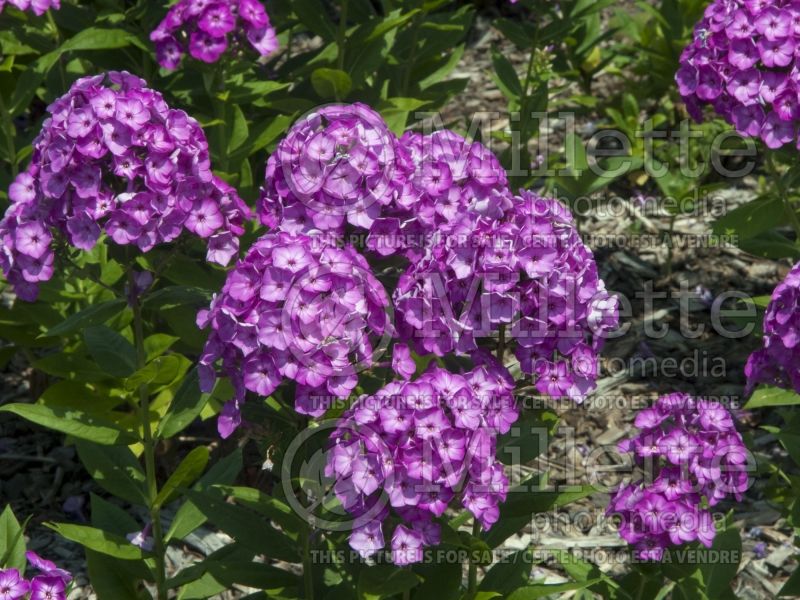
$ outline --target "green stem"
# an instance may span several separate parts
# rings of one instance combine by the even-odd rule
[[[340,17],[337,38],[337,46],[338,50],[337,61],[337,69],[344,71],[345,49],[345,42],[347,25],[348,9],[348,0],[342,0],[342,5],[340,13]]]
[[[477,595],[477,562],[471,561],[469,565],[468,576],[468,589],[467,598],[472,599]],[[473,519],[473,528],[472,533],[473,537],[477,537],[480,533],[480,525],[477,519]]]
[[[220,97],[223,93],[225,89],[225,74],[224,67],[220,67],[217,71],[215,76],[211,93],[216,119],[221,122],[216,125],[216,136],[218,152],[218,159],[221,170],[227,173],[229,168],[227,130],[227,120],[226,101]]]
[[[527,129],[530,118],[529,95],[530,97],[533,71],[535,60],[535,50],[531,48],[523,90],[523,94],[520,100],[520,126],[519,130],[520,134],[521,154],[521,164],[526,166],[522,167],[526,173],[530,166],[530,153],[528,147],[528,139],[521,139]]]
[[[3,129],[4,136],[6,137],[6,151],[8,154],[8,161],[11,167],[12,179],[16,177],[17,173],[16,151],[14,141],[15,130],[12,118],[10,113],[7,109],[2,93],[0,93],[0,113],[2,113],[2,118],[0,125]]]
[[[143,431],[142,438],[144,449],[146,482],[155,554],[155,574],[158,600],[167,600],[167,595],[165,561],[165,549],[159,507],[155,504],[158,493],[157,476],[155,458],[155,442],[151,426],[149,392],[147,384],[143,384],[138,387],[140,416]],[[146,356],[144,348],[144,339],[143,322],[139,300],[135,290],[135,281],[132,269],[129,273],[129,287],[130,301],[133,313],[133,329],[138,369],[144,368],[146,362]]]
[[[60,32],[51,12],[49,9],[46,13],[48,22],[53,29],[56,48],[61,47],[61,37]],[[59,56],[57,61],[62,87],[62,91],[66,91],[67,87],[66,78],[61,56]]]
[[[310,545],[311,531],[309,527],[309,530],[305,532],[303,544],[303,570],[304,592],[304,598],[307,600],[313,600],[313,577],[312,564],[310,552]]]
[[[668,248],[668,252],[666,270],[667,277],[671,278],[673,270],[674,246],[673,238],[674,232],[674,227],[677,215],[673,214],[670,218],[669,229],[667,233]]]
[[[467,598],[472,599],[477,595],[477,563],[471,560],[468,570],[468,583]],[[501,365],[503,364],[505,351],[505,325],[500,325],[498,335],[498,341],[496,349],[496,356]],[[481,529],[478,519],[473,517],[472,536],[476,538],[480,535]]]
[[[406,60],[406,66],[404,71],[403,82],[401,90],[401,94],[404,98],[408,96],[408,90],[410,83],[411,72],[416,58],[417,47],[419,35],[421,29],[420,24],[422,20],[419,14],[414,18],[413,27],[412,40],[409,54]]]
[[[778,188],[778,192],[785,207],[788,217],[796,235],[796,242],[800,244],[800,219],[795,208],[792,203],[782,177],[779,173],[773,157],[773,153],[769,151],[766,154],[766,165],[770,175],[775,182]]]

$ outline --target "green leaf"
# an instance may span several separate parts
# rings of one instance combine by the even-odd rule
[[[214,597],[228,589],[226,585],[217,581],[210,573],[204,573],[201,577],[182,588],[178,596],[178,600],[204,600]],[[267,597],[262,594],[262,598]]]
[[[730,593],[731,589],[730,585],[737,572],[742,553],[742,543],[738,528],[730,527],[722,531],[718,531],[714,539],[711,550],[717,558],[710,562],[701,562],[700,568],[703,575],[704,587],[709,598],[721,598],[725,592]],[[729,560],[735,557],[737,560]]]
[[[760,386],[752,395],[746,404],[744,408],[747,409],[776,406],[791,406],[800,404],[800,395],[792,390],[785,390],[780,388],[767,386]]]
[[[138,582],[134,577],[120,569],[115,559],[104,554],[90,550],[86,550],[86,556],[89,578],[92,584],[92,588],[99,598],[112,598],[116,600],[142,600],[137,592]]]
[[[110,493],[137,505],[148,505],[145,484],[146,478],[133,452],[126,446],[100,446],[80,439],[76,444],[78,454],[86,470],[98,485]]]
[[[533,600],[536,598],[544,598],[553,594],[562,594],[566,592],[573,592],[576,590],[583,590],[603,580],[601,579],[593,579],[589,581],[577,581],[574,583],[560,583],[553,585],[530,585],[517,590],[508,596],[508,600]]]
[[[368,43],[385,36],[391,30],[401,27],[412,19],[416,15],[420,13],[420,9],[416,8],[400,15],[399,11],[394,11],[381,20],[372,30],[366,38],[364,42]]]
[[[295,563],[300,559],[297,545],[282,533],[272,527],[251,510],[236,505],[228,504],[220,494],[208,492],[198,492],[189,490],[186,494],[188,498],[206,518],[242,544],[260,552],[264,552],[268,557]]]
[[[153,573],[145,560],[123,560],[90,550],[86,550],[87,562],[93,588],[100,598],[129,598],[131,589],[138,589],[141,581],[154,581]],[[142,525],[131,516],[130,512],[91,493],[91,525],[96,528],[118,536],[123,537],[142,529]]]
[[[131,44],[135,39],[131,34],[122,29],[113,29],[89,28],[81,31],[66,41],[62,45],[59,50],[61,53],[74,50],[95,50],[116,49],[125,47]]]
[[[519,48],[523,50],[529,50],[534,42],[536,34],[536,29],[533,24],[507,19],[496,19],[493,24],[502,34]]]
[[[266,81],[262,80],[256,81],[247,81],[230,89],[230,93],[229,100],[236,103],[242,103],[246,104],[254,101],[258,99],[262,99],[274,93],[291,87],[291,83],[271,80]]]
[[[25,553],[26,549],[23,529],[13,513],[10,505],[8,505],[0,515],[0,568],[15,568],[24,574],[26,562]]]
[[[251,562],[250,558],[239,549],[229,550],[228,546],[215,552],[205,560],[182,571],[168,582],[169,587],[175,587],[190,581],[197,581],[196,585],[192,586],[181,597],[192,597],[203,588],[210,588],[215,584],[227,589],[240,585],[265,590],[283,590],[297,587],[299,580],[297,576],[287,571],[274,566],[258,562]],[[294,593],[289,595],[293,598],[297,596]]]
[[[546,450],[548,441],[558,424],[558,416],[551,412],[544,412],[540,414],[524,414],[522,419],[513,425],[510,431],[498,437],[496,454],[499,460],[507,465],[525,464],[533,460]]]
[[[741,240],[749,239],[759,234],[783,225],[786,221],[785,208],[783,202],[778,196],[766,195],[757,198],[735,209],[716,220],[713,226],[713,232],[718,235],[726,235],[737,234]]]
[[[125,538],[93,527],[63,523],[47,523],[46,525],[64,538],[78,543],[91,550],[110,556],[124,560],[138,560],[145,557],[145,553],[138,547],[133,545]]]
[[[503,93],[507,98],[512,100],[520,98],[524,93],[522,85],[517,73],[510,61],[498,51],[494,50],[492,53],[492,61],[496,78],[496,82]]]
[[[778,594],[778,597],[796,597],[800,596],[800,569],[796,569],[784,584]]]
[[[546,597],[555,594],[559,594],[584,589],[603,580],[600,579],[594,579],[589,581],[559,584],[526,586],[518,589],[509,595],[507,600],[533,600]]]
[[[232,497],[240,503],[264,515],[279,525],[283,531],[296,536],[306,528],[305,522],[284,502],[254,488],[222,485],[215,485],[214,489],[219,489],[224,495]]]
[[[34,423],[77,438],[94,442],[103,445],[115,445],[120,444],[129,445],[138,441],[132,435],[119,429],[111,422],[79,410],[45,406],[40,404],[28,404],[16,403],[0,407],[0,411],[13,413]]]
[[[35,361],[31,364],[35,369],[44,373],[76,382],[95,382],[107,380],[110,376],[106,373],[90,358],[72,351],[51,354]]]
[[[414,571],[420,575],[424,580],[414,592],[414,598],[418,600],[457,600],[461,597],[462,565],[454,560],[447,562],[440,562],[423,563],[415,566]]]
[[[85,329],[83,333],[84,341],[90,353],[99,366],[107,373],[114,377],[126,377],[130,375],[136,370],[137,364],[136,350],[127,339],[115,331],[103,325],[95,325]]]
[[[184,429],[195,420],[208,402],[209,396],[200,391],[198,371],[196,367],[190,371],[177,391],[166,413],[159,423],[157,436],[163,438],[170,438]]]
[[[319,68],[314,70],[311,76],[311,83],[316,93],[323,99],[332,99],[341,100],[347,97],[352,88],[352,81],[350,77],[346,72],[337,69]]]
[[[146,361],[149,362],[160,356],[170,348],[173,344],[179,340],[178,337],[165,334],[154,334],[146,338],[144,342],[144,348],[146,356]]]
[[[486,574],[478,588],[483,591],[493,591],[505,595],[529,582],[533,563],[531,551],[527,549],[516,552],[493,565]]]
[[[579,490],[567,492],[547,492],[530,490],[531,480],[509,490],[508,499],[500,508],[500,518],[490,531],[483,535],[484,539],[492,549],[498,546],[509,537],[526,525],[530,523],[531,515],[563,506],[587,496],[594,491],[593,486],[585,486]]]
[[[91,523],[94,527],[123,537],[131,533],[142,529],[142,525],[131,514],[132,511],[126,510],[118,505],[106,500],[91,492],[90,497]]]
[[[171,355],[161,356],[156,358],[152,361],[126,379],[125,384],[125,388],[132,391],[144,384],[152,384],[156,386],[170,384],[176,381],[178,377],[182,376],[191,364],[186,358],[178,354],[169,354]]]
[[[291,8],[303,25],[327,41],[331,41],[335,39],[337,33],[327,13],[323,4],[320,0],[293,0],[291,4]]]
[[[114,317],[122,311],[126,307],[126,303],[122,298],[96,304],[89,307],[69,316],[61,323],[50,329],[46,334],[48,337],[63,336],[72,334],[90,326],[100,324]]]
[[[159,492],[154,503],[156,508],[168,503],[175,498],[177,494],[191,486],[195,481],[204,471],[209,461],[209,452],[207,447],[201,446],[192,450],[183,460],[178,467],[172,474]]]
[[[196,491],[202,491],[214,484],[229,485],[234,482],[242,467],[242,450],[238,448],[227,456],[217,461],[199,481],[193,488]],[[167,540],[174,539],[182,539],[206,522],[206,516],[189,500],[184,503],[177,512],[169,530],[165,536]]]
[[[247,120],[240,106],[233,104],[233,119],[230,132],[229,131],[228,154],[232,153],[243,145],[249,136],[249,129]]]
[[[250,135],[250,141],[248,141],[230,156],[233,161],[241,160],[266,147],[283,134],[294,120],[294,116],[290,115],[278,115],[271,120],[255,124]],[[207,303],[207,298],[203,297],[202,302],[203,304]]]
[[[414,572],[390,565],[376,565],[362,568],[358,583],[359,598],[366,600],[377,600],[401,594],[419,585],[420,579]]]
[[[776,231],[767,231],[759,234],[751,238],[740,240],[739,246],[741,250],[760,257],[774,259],[792,258],[794,260],[800,259],[800,247],[781,234]]]

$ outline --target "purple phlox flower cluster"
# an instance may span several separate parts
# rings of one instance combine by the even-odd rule
[[[698,121],[702,119],[701,106],[707,103],[742,135],[761,138],[769,148],[778,148],[790,142],[797,142],[797,125],[800,120],[800,70],[795,62],[800,49],[800,2],[792,0],[716,0],[707,7],[704,17],[694,30],[694,42],[683,51],[676,77],[678,87],[690,113]]]
[[[30,567],[40,572],[29,580],[16,569],[0,570],[0,600],[66,600],[66,593],[67,587],[72,580],[71,573],[57,567],[53,562],[43,559],[33,552],[29,551],[26,556]]]
[[[709,508],[731,495],[739,501],[749,485],[747,450],[727,408],[717,401],[697,399],[685,394],[675,393],[658,398],[653,407],[639,411],[634,423],[640,431],[638,435],[619,444],[620,451],[633,453],[637,463],[648,471],[648,483],[629,483],[621,486],[611,500],[606,513],[620,516],[620,536],[633,546],[638,557],[647,560],[660,560],[667,547],[697,540],[707,547],[711,546],[716,530]]]
[[[284,232],[273,232],[262,236],[229,274],[221,293],[215,296],[210,309],[199,312],[197,323],[200,328],[211,327],[211,332],[200,360],[202,388],[209,391],[215,378],[214,364],[221,358],[223,373],[230,378],[236,391],[235,399],[225,405],[220,417],[219,430],[225,438],[240,424],[240,406],[247,390],[268,397],[284,378],[296,381],[295,408],[299,413],[321,416],[334,399],[347,397],[357,384],[359,371],[372,365],[383,344],[387,344],[394,331],[387,312],[389,298],[382,286],[372,274],[366,260],[350,246],[336,247],[309,236]]]
[[[323,107],[296,122],[268,160],[259,206],[259,215],[263,224],[271,228],[296,233],[320,233],[335,238],[343,236],[346,225],[363,230],[370,230],[387,206],[403,196],[400,172],[413,170],[409,157],[401,151],[398,141],[380,115],[364,104],[357,103],[350,105],[331,105]]]
[[[261,222],[269,227],[292,232],[323,233],[335,238],[341,237],[347,229],[368,232],[366,247],[383,257],[405,251],[413,261],[419,255],[413,249],[423,246],[436,227],[451,220],[468,208],[481,215],[495,208],[489,197],[502,191],[507,184],[505,171],[492,153],[480,143],[471,143],[450,131],[439,131],[427,136],[407,132],[399,141],[379,114],[363,104],[326,106],[298,121],[269,158],[259,208]]]
[[[238,237],[251,213],[233,188],[211,173],[207,140],[199,124],[184,112],[170,108],[159,93],[145,87],[145,81],[122,71],[78,79],[68,93],[47,108],[50,114],[34,144],[32,159],[27,169],[19,174],[8,190],[11,203],[0,225],[3,250],[0,254],[0,266],[21,299],[35,300],[39,283],[50,279],[54,270],[53,234],[61,234],[76,248],[90,251],[104,231],[116,244],[134,244],[144,253],[158,244],[174,241],[184,229],[208,241],[207,259],[225,266],[238,252]]]
[[[208,63],[215,63],[230,46],[236,48],[243,47],[247,43],[262,56],[269,56],[277,50],[279,45],[276,35],[264,6],[259,0],[179,0],[169,11],[157,28],[151,32],[150,39],[155,43],[157,60],[163,68],[172,70],[178,67],[186,51],[195,59]]]
[[[45,14],[49,9],[60,9],[61,5],[60,0],[0,0],[0,14],[7,4],[15,7],[22,11],[31,11],[38,16]],[[1,596],[0,600],[4,600]]]
[[[520,197],[498,194],[489,197],[490,217],[468,212],[459,213],[448,226],[441,226],[422,259],[411,264],[399,280],[394,296],[398,334],[421,354],[433,353],[441,357],[449,353],[470,354],[478,349],[477,339],[505,327],[506,335],[516,342],[514,350],[525,372],[536,376],[539,392],[555,397],[568,396],[580,402],[593,387],[598,368],[598,354],[607,332],[617,326],[618,302],[606,290],[591,252],[581,240],[568,210],[556,201],[524,191]]]
[[[502,199],[508,184],[506,172],[492,151],[479,142],[470,142],[450,130],[440,130],[427,135],[407,131],[400,140],[401,145],[410,155],[415,170],[407,174],[403,187],[404,193],[372,230],[366,245],[384,255],[394,246],[406,247],[409,260],[416,261],[424,255],[424,248],[435,233],[470,213],[472,218],[500,219],[509,205]],[[402,240],[403,244],[392,243],[396,239]]]
[[[792,389],[800,393],[800,263],[798,263],[774,290],[763,321],[763,337],[762,348],[754,352],[749,358],[745,368],[749,389],[760,383]]]
[[[346,511],[355,518],[349,545],[366,557],[384,548],[384,533],[390,536],[393,562],[402,565],[421,561],[424,547],[440,543],[441,527],[436,521],[454,500],[470,511],[486,531],[499,519],[499,505],[506,497],[509,484],[502,465],[496,458],[496,438],[509,430],[519,415],[513,396],[514,383],[507,370],[494,360],[488,357],[472,371],[457,375],[434,365],[414,381],[402,380],[391,382],[372,396],[363,396],[344,414],[331,438],[325,473],[335,479],[334,492]]]

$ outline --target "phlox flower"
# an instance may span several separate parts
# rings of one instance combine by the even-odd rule
[[[642,410],[636,415],[635,424],[640,430],[637,435],[621,442],[618,449],[623,452],[633,451],[638,463],[653,470],[645,482],[623,484],[612,497],[606,513],[620,516],[620,536],[633,546],[637,556],[644,560],[660,560],[667,547],[697,540],[708,548],[712,544],[716,530],[709,509],[730,495],[739,501],[750,483],[747,467],[747,451],[727,408],[715,400],[697,399],[685,394],[676,393],[660,397],[653,407]]]
[[[207,140],[198,123],[184,112],[170,108],[159,93],[146,87],[143,80],[122,71],[78,79],[67,93],[48,107],[49,116],[34,143],[32,159],[26,170],[18,175],[9,188],[10,204],[0,224],[0,238],[4,246],[0,266],[21,299],[35,300],[39,283],[51,279],[54,268],[53,243],[58,236],[80,250],[91,250],[104,233],[116,244],[137,246],[143,253],[160,244],[173,242],[184,230],[208,241],[208,260],[225,265],[238,253],[238,237],[250,212],[233,188],[211,173]]]
[[[180,0],[171,6],[168,13],[155,30],[151,32],[150,39],[155,43],[157,60],[164,69],[173,70],[178,68],[186,51],[194,58],[206,63],[215,63],[231,47],[236,50],[249,46],[262,56],[269,56],[278,49],[279,43],[264,6],[259,0],[219,0],[198,2],[191,0]]]

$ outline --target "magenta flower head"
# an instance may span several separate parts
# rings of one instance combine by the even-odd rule
[[[762,348],[754,352],[749,358],[745,368],[749,389],[760,383],[791,389],[800,393],[800,263],[798,263],[774,290],[764,318]]]
[[[409,132],[398,140],[378,113],[363,104],[323,106],[297,122],[269,159],[259,207],[259,216],[265,226],[292,232],[318,231],[339,239],[348,232],[367,232],[365,246],[374,254],[383,257],[400,253],[416,261],[437,227],[452,220],[469,207],[476,213],[494,217],[500,214],[493,197],[508,185],[505,171],[492,153],[480,143],[471,143],[450,131],[439,131],[427,136]]]
[[[343,236],[347,227],[359,231],[380,231],[382,221],[388,215],[398,212],[395,208],[414,201],[410,188],[406,186],[408,176],[413,170],[411,160],[380,115],[364,104],[327,105],[307,115],[295,123],[268,161],[258,209],[261,222],[270,228],[295,233],[319,232],[335,238]],[[384,255],[395,253],[397,247],[390,247],[379,251]]]
[[[393,562],[403,565],[422,561],[424,547],[440,543],[440,526],[436,521],[453,502],[458,502],[475,516],[486,531],[499,519],[499,506],[506,498],[508,483],[502,464],[496,458],[497,435],[508,432],[519,415],[512,393],[514,384],[509,372],[492,358],[486,357],[474,370],[458,375],[434,366],[413,381],[400,380],[390,383],[373,395],[360,398],[341,418],[332,436],[325,474],[335,480],[333,488],[345,511],[354,517],[350,546],[366,557],[385,547],[384,535],[390,537]]]
[[[163,68],[171,70],[178,68],[186,51],[195,59],[208,63],[215,63],[230,47],[235,53],[249,45],[261,56],[269,56],[278,49],[279,43],[264,6],[259,0],[180,0],[169,9],[166,16],[149,37],[155,43],[157,60]]]
[[[789,142],[797,142],[797,126],[800,121],[800,108],[798,104],[798,69],[795,56],[800,46],[800,3],[787,1],[714,0],[706,10],[704,18],[695,28],[694,41],[683,51],[676,79],[679,91],[692,115],[699,120],[703,117],[699,107],[707,103],[742,135],[760,138],[770,148],[778,148]]]
[[[414,171],[407,176],[402,195],[398,196],[393,210],[373,229],[367,242],[369,247],[384,255],[381,249],[390,245],[387,241],[394,236],[405,242],[407,256],[413,261],[420,259],[434,232],[450,226],[468,211],[477,218],[500,219],[506,207],[501,195],[507,188],[507,178],[505,170],[491,151],[480,142],[469,142],[461,136],[449,130],[440,130],[427,135],[407,131],[401,138],[400,143],[410,155]]]
[[[29,566],[41,572],[42,576],[59,579],[63,582],[64,586],[68,585],[72,580],[72,574],[69,572],[56,566],[54,562],[44,559],[32,551],[27,551],[25,555],[28,562]]]
[[[347,397],[356,385],[358,372],[373,365],[394,334],[388,311],[389,298],[364,259],[350,246],[339,247],[324,243],[324,239],[284,232],[265,234],[253,245],[245,258],[230,271],[221,293],[214,298],[211,307],[198,315],[198,326],[212,328],[200,362],[203,388],[209,390],[215,377],[214,364],[221,359],[222,373],[230,377],[237,395],[225,408],[220,418],[220,433],[227,437],[240,422],[239,409],[247,391],[268,397],[285,378],[296,382],[295,407],[298,412],[320,417],[334,399]]]
[[[647,469],[645,482],[623,484],[612,497],[606,513],[620,518],[620,536],[633,546],[637,557],[644,560],[660,560],[666,547],[697,541],[710,548],[717,530],[709,509],[731,495],[738,501],[750,485],[748,454],[728,409],[716,400],[697,399],[685,394],[676,393],[660,397],[653,407],[638,412],[634,423],[640,430],[638,435],[619,443],[620,451],[633,453],[635,462]]]
[[[4,570],[0,570],[0,600],[21,600],[30,590],[30,583],[24,580],[17,569],[8,569]]]
[[[8,190],[11,204],[0,224],[0,237],[3,245],[0,266],[21,299],[35,300],[39,283],[50,279],[55,265],[51,243],[55,237],[64,237],[75,249],[90,250],[104,233],[116,244],[134,244],[143,252],[176,239],[185,230],[207,240],[209,260],[225,265],[238,251],[238,238],[250,213],[233,188],[211,174],[207,141],[199,124],[184,112],[169,108],[159,93],[146,87],[143,80],[122,71],[78,79],[68,93],[48,107],[49,115],[36,139],[31,162],[25,172],[19,174]]]
[[[1,14],[6,5],[14,6],[15,7],[22,11],[32,11],[35,15],[40,16],[46,13],[48,10],[53,9],[57,10],[61,8],[60,0],[0,0],[0,12]]]
[[[593,387],[597,374],[597,357],[606,333],[616,326],[618,318],[617,301],[606,292],[591,252],[583,243],[567,210],[555,200],[541,198],[529,192],[523,192],[521,197],[495,193],[490,196],[491,216],[463,209],[447,224],[441,224],[422,258],[412,264],[400,278],[394,297],[399,335],[413,345],[418,354],[433,353],[440,357],[452,352],[468,355],[478,350],[480,340],[491,336],[503,327],[508,338],[516,342],[514,349],[524,372],[536,376],[538,389],[544,394],[559,398],[566,395],[580,402]]]
[[[31,591],[30,600],[66,600],[66,584],[60,577],[45,575],[41,575],[33,578],[31,582]]]

